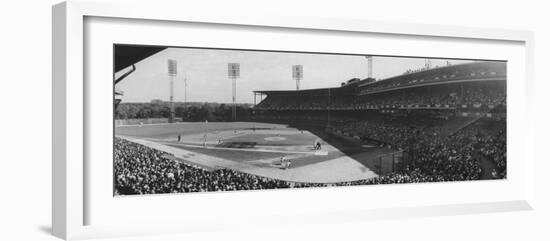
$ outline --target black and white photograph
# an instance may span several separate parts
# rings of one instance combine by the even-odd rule
[[[458,1],[418,0],[365,1],[219,0],[184,1],[170,0],[23,0],[4,2],[2,21],[2,152],[0,241],[110,240],[115,241],[310,241],[363,241],[367,240],[436,241],[494,240],[503,241],[549,241],[550,199],[549,160],[550,114],[549,74],[550,58],[550,17],[547,1],[462,0]]]
[[[373,53],[323,53],[262,50],[113,44],[114,67],[113,114],[114,133],[113,180],[114,196],[298,188],[491,180],[507,179],[506,142],[507,121],[506,109],[507,62],[503,60],[459,59],[442,56],[390,56]]]

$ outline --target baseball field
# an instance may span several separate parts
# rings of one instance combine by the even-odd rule
[[[173,159],[213,170],[220,168],[227,168],[251,174],[288,181],[301,182],[330,183],[366,179],[378,176],[381,171],[390,167],[391,163],[382,162],[380,157],[390,155],[394,151],[387,148],[369,145],[353,140],[327,134],[323,130],[294,127],[280,124],[249,122],[194,122],[190,123],[179,123],[119,126],[115,127],[115,136],[169,153]],[[314,147],[317,141],[321,144],[319,149]]]

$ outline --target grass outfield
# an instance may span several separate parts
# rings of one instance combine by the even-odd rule
[[[186,123],[160,124],[143,125],[119,126],[115,127],[115,134],[125,136],[149,138],[155,138],[162,139],[171,137],[176,139],[179,133],[184,136],[204,133],[205,131],[210,132],[240,130],[250,130],[253,128],[262,129],[266,128],[271,129],[287,129],[288,126],[280,124],[261,123],[249,122],[210,122],[206,124],[203,122],[190,122]]]

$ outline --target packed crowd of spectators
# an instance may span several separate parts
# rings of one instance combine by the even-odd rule
[[[505,102],[505,89],[480,86],[469,86],[465,87],[451,86],[441,86],[443,87],[423,88],[409,89],[397,91],[390,93],[382,93],[360,96],[360,103],[363,103],[363,107],[371,105],[378,106],[384,105],[407,106],[411,105],[428,106],[447,106],[452,107],[464,105],[472,107],[477,107],[501,104]]]
[[[473,125],[463,130],[463,133],[467,132],[470,136],[474,136],[475,140],[474,143],[476,149],[479,150],[480,157],[492,162],[495,166],[495,170],[496,178],[506,178],[506,172],[506,126],[504,121],[499,121],[497,122],[493,122],[485,123],[485,125]]]
[[[363,140],[374,140],[382,146],[407,151],[409,162],[403,172],[406,176],[423,177],[419,180],[438,181],[474,180],[482,178],[481,162],[488,161],[496,165],[494,178],[506,178],[506,143],[505,126],[502,125],[503,121],[488,121],[492,127],[481,125],[486,120],[479,120],[453,133],[449,131],[450,127],[446,124],[454,121],[446,120],[439,123],[421,118],[416,119],[409,117],[402,120],[377,119],[369,120],[354,120],[350,119],[334,121],[331,125],[332,130],[342,133],[357,135]],[[401,175],[391,177],[400,179],[405,177]]]
[[[324,110],[328,109],[339,110],[346,110],[351,109],[355,110],[384,108],[390,106],[394,108],[417,108],[421,107],[462,108],[465,106],[468,108],[491,108],[497,105],[506,103],[506,90],[502,86],[492,85],[468,85],[460,86],[440,86],[398,90],[386,92],[355,96],[345,95],[326,95],[307,96],[295,94],[269,96],[255,107],[259,109],[276,110]]]

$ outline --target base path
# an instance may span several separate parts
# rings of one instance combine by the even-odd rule
[[[260,176],[281,180],[295,182],[320,183],[330,183],[352,181],[377,177],[378,175],[354,159],[347,156],[342,156],[331,160],[298,167],[285,170],[274,167],[253,165],[246,162],[239,162],[194,152],[179,148],[170,146],[157,142],[125,136],[116,136],[118,137],[165,152],[172,154],[174,157],[182,159],[190,163],[194,163],[200,166],[206,166],[214,169],[225,168]]]

